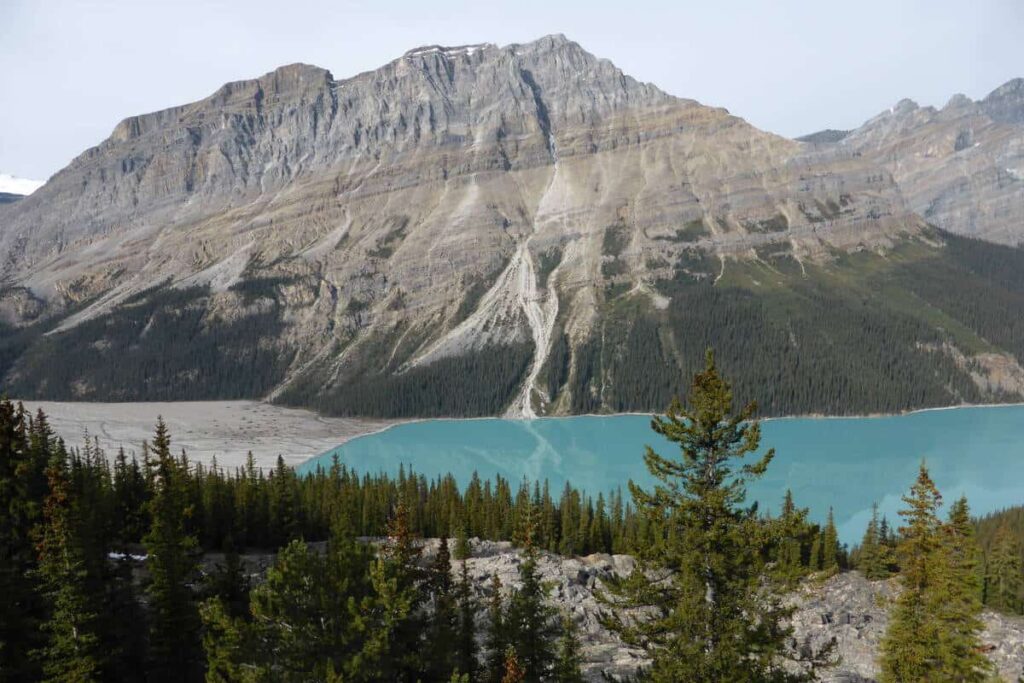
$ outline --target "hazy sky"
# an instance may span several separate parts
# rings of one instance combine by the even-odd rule
[[[958,91],[977,99],[1009,79],[1024,75],[1024,0],[813,0],[699,0],[569,0],[433,0],[255,0],[227,2],[212,0],[0,0],[0,171],[31,178],[46,178],[88,147],[101,142],[124,117],[202,98],[227,81],[254,77],[285,63],[306,62],[329,68],[337,78],[372,69],[421,44],[522,43],[550,33],[563,33],[596,55],[610,59],[629,74],[674,94],[725,108],[764,129],[792,137],[824,128],[852,128],[904,97],[939,106]]]

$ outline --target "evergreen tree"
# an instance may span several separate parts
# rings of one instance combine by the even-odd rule
[[[382,605],[383,615],[383,634],[387,635],[385,653],[382,659],[382,677],[395,681],[416,681],[421,675],[424,665],[423,657],[425,624],[420,608],[423,601],[422,591],[424,578],[418,564],[421,549],[416,545],[410,522],[410,508],[403,496],[395,508],[395,512],[388,525],[388,541],[382,549],[372,571],[372,580]]]
[[[465,520],[460,518],[456,527],[456,544],[454,556],[459,560],[465,560],[471,557],[472,551]]]
[[[45,644],[38,626],[44,616],[44,608],[36,584],[37,557],[32,538],[33,531],[41,519],[42,502],[46,485],[45,471],[48,458],[47,447],[39,443],[47,440],[45,422],[37,427],[38,434],[30,448],[28,436],[28,418],[23,407],[5,399],[0,402],[0,510],[4,516],[0,528],[0,648],[0,681],[38,680],[40,674],[38,662],[30,653]]]
[[[941,656],[944,679],[953,681],[981,683],[988,680],[992,670],[991,663],[982,653],[978,635],[983,626],[980,616],[982,607],[980,578],[978,570],[980,550],[977,545],[966,498],[962,497],[951,506],[948,522],[943,529],[943,558],[946,564],[933,598],[936,602],[935,609],[940,621]]]
[[[251,582],[241,558],[236,549],[231,545],[225,553],[223,562],[216,565],[211,571],[206,580],[208,597],[213,597],[220,600],[228,615],[232,617],[245,617],[249,612],[249,595],[251,588]]]
[[[484,680],[490,683],[500,683],[505,673],[506,652],[510,645],[510,641],[506,624],[504,603],[501,592],[502,586],[499,578],[496,574],[492,576],[488,606],[488,631],[486,641],[486,648],[487,656],[484,674]]]
[[[653,419],[652,429],[680,447],[680,458],[664,458],[648,447],[644,459],[648,470],[660,483],[649,491],[629,482],[638,509],[652,522],[668,524],[665,542],[642,549],[639,565],[626,580],[612,584],[612,602],[615,607],[644,607],[652,612],[651,620],[628,626],[615,613],[606,620],[630,643],[650,649],[654,660],[643,676],[650,681],[771,681],[804,680],[811,676],[783,669],[783,659],[797,656],[789,650],[790,630],[782,624],[791,611],[764,584],[763,547],[756,507],[744,506],[746,481],[762,476],[775,453],[771,450],[753,462],[742,465],[744,457],[758,451],[761,427],[754,419],[754,403],[734,413],[731,387],[720,375],[709,350],[704,371],[695,376],[686,408],[674,400],[664,417]],[[825,653],[815,653],[814,658],[821,664]]]
[[[809,554],[808,567],[810,571],[821,571],[823,568],[823,534],[817,531],[814,535]]]
[[[858,551],[856,568],[862,572],[867,579],[872,581],[886,578],[890,575],[885,557],[886,552],[880,532],[877,503],[872,508],[872,516],[867,526]]]
[[[1002,523],[997,530],[987,561],[984,583],[984,603],[995,609],[1011,613],[1019,613],[1024,610],[1024,565],[1021,554],[1020,545],[1007,524]]]
[[[297,506],[294,483],[295,478],[294,471],[286,466],[282,457],[278,455],[271,479],[271,486],[269,502],[270,531],[272,542],[275,546],[283,545],[299,537],[299,522],[297,518]]]
[[[784,498],[780,516],[772,525],[773,544],[769,554],[774,564],[773,569],[774,577],[783,585],[791,587],[807,572],[803,559],[804,550],[812,530],[806,520],[809,512],[807,508],[798,509],[794,503],[791,491],[787,490]]]
[[[456,661],[457,650],[452,647],[458,642],[459,622],[458,606],[451,575],[451,565],[447,537],[441,537],[439,548],[430,568],[429,586],[433,601],[433,610],[430,617],[429,632],[427,640],[427,680],[446,680],[457,670],[462,674],[468,671],[458,667]]]
[[[830,506],[828,514],[826,525],[822,533],[821,549],[822,555],[822,564],[821,569],[830,575],[839,571],[840,567],[840,550],[837,531],[834,521],[833,511]]]
[[[907,507],[899,513],[908,523],[900,529],[902,540],[899,549],[902,569],[900,578],[904,589],[892,611],[889,627],[882,645],[881,676],[884,683],[900,683],[912,681],[925,681],[935,674],[934,668],[939,645],[939,632],[935,615],[929,612],[933,605],[930,595],[938,580],[941,544],[940,523],[937,512],[942,498],[922,462],[917,479],[910,492],[903,500]]]
[[[577,625],[570,615],[565,615],[562,620],[561,627],[562,633],[559,643],[557,658],[555,664],[552,679],[557,683],[585,683],[581,671],[582,660]]]
[[[466,558],[461,559],[460,578],[457,591],[458,609],[458,628],[455,659],[458,671],[468,676],[470,680],[475,680],[477,668],[476,628],[475,619],[477,605],[473,597]]]
[[[556,612],[546,601],[547,591],[540,579],[536,549],[529,542],[524,550],[524,559],[519,566],[520,587],[510,595],[505,624],[510,642],[517,654],[519,663],[525,673],[525,680],[531,683],[546,680],[554,666],[556,655],[554,648],[558,635]]]
[[[64,451],[60,448],[52,457],[47,472],[49,488],[43,511],[43,530],[38,546],[40,584],[49,607],[49,618],[42,627],[47,636],[47,644],[40,654],[46,681],[99,681],[103,663],[102,646],[99,635],[97,607],[94,600],[97,584],[89,579],[81,530],[77,522],[81,517],[72,499]]]
[[[159,418],[152,446],[154,462],[154,476],[150,509],[151,527],[144,540],[148,556],[147,565],[151,579],[147,591],[150,607],[150,679],[156,681],[196,680],[201,669],[199,634],[200,630],[199,612],[191,586],[196,579],[198,570],[196,558],[197,540],[187,532],[187,519],[190,513],[187,496],[187,472],[182,463],[171,455],[169,435],[164,421]]]
[[[989,667],[980,653],[977,592],[974,544],[965,500],[952,507],[949,525],[944,525],[938,517],[941,497],[923,462],[915,483],[903,500],[907,508],[899,512],[907,524],[900,529],[900,577],[903,589],[891,614],[890,623],[881,648],[881,680],[885,683],[901,683],[911,681],[985,681]]]
[[[250,618],[232,617],[218,597],[203,604],[208,681],[267,680],[285,681],[336,680],[367,682],[386,679],[387,664],[381,661],[391,640],[390,616],[374,592],[371,580],[372,551],[353,538],[332,537],[327,553],[312,551],[305,543],[295,540],[281,550],[265,581],[251,591]]]

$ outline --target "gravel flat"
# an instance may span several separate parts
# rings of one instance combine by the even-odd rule
[[[397,422],[371,419],[322,417],[311,411],[281,407],[254,401],[102,403],[25,401],[26,408],[34,412],[40,407],[46,413],[55,432],[71,446],[81,446],[86,435],[97,438],[111,459],[120,446],[139,455],[144,440],[151,439],[158,416],[162,416],[170,431],[174,452],[184,448],[193,461],[209,463],[215,456],[219,465],[232,468],[245,463],[247,452],[251,451],[260,467],[271,467],[280,453],[288,465],[295,465],[355,437],[384,429]]]

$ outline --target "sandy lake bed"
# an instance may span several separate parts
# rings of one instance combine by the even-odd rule
[[[384,429],[397,422],[383,420],[323,417],[311,411],[277,406],[255,401],[232,401],[108,403],[25,401],[25,407],[33,413],[40,408],[45,412],[54,430],[70,446],[81,446],[86,435],[95,437],[111,459],[119,447],[140,454],[143,441],[151,439],[158,415],[168,424],[175,453],[184,448],[192,460],[209,464],[215,456],[219,465],[231,468],[244,463],[251,450],[259,467],[272,467],[279,453],[288,465],[296,465],[355,437]]]

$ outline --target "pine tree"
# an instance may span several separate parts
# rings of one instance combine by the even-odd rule
[[[49,608],[49,618],[42,627],[47,636],[47,644],[40,654],[46,681],[99,681],[103,664],[102,645],[99,635],[97,607],[94,600],[95,582],[91,582],[84,555],[82,534],[77,521],[81,518],[72,499],[64,451],[60,449],[51,459],[47,472],[49,488],[43,511],[43,531],[38,546],[40,583]]]
[[[233,544],[229,541],[223,562],[216,565],[207,577],[207,596],[220,599],[228,615],[232,617],[245,617],[249,612],[249,595],[251,588],[251,581],[240,556]]]
[[[460,518],[456,527],[456,543],[454,557],[459,560],[465,560],[471,557],[472,551],[471,542],[468,535],[467,525],[464,519]]]
[[[834,521],[833,511],[830,506],[828,514],[826,525],[822,533],[822,564],[821,568],[829,575],[833,574],[839,571],[840,567],[839,556],[840,558],[840,549],[838,541],[838,536]]]
[[[873,581],[887,578],[889,574],[885,553],[886,553],[880,533],[877,503],[872,508],[872,516],[867,526],[859,548],[856,568],[862,572],[867,579]]]
[[[760,426],[754,419],[754,403],[734,413],[731,387],[720,375],[709,350],[704,371],[694,377],[686,408],[674,400],[665,415],[652,421],[653,430],[680,447],[680,458],[663,458],[648,446],[644,459],[648,470],[660,483],[649,491],[629,482],[638,510],[652,523],[669,525],[664,542],[642,549],[638,568],[624,581],[613,583],[609,602],[615,607],[646,607],[654,617],[640,624],[627,625],[614,613],[606,621],[630,643],[650,649],[654,659],[644,678],[653,681],[772,681],[805,680],[812,676],[782,669],[783,659],[797,656],[789,650],[790,631],[782,621],[791,613],[764,583],[763,544],[756,507],[745,506],[745,483],[764,474],[775,452],[771,450],[751,463],[743,464],[744,457],[756,453],[760,444]],[[824,664],[824,653],[815,653],[814,658]]]
[[[899,513],[907,520],[907,526],[900,529],[902,541],[899,547],[902,569],[901,578],[904,588],[893,611],[889,628],[882,645],[882,680],[894,682],[913,681],[945,681],[980,682],[989,680],[991,665],[982,654],[978,634],[981,629],[977,564],[979,554],[966,500],[962,498],[952,506],[948,523],[942,525],[937,515],[941,497],[922,463],[917,481],[904,501],[909,507]]]
[[[492,576],[490,590],[491,594],[488,604],[488,629],[486,643],[487,658],[485,667],[484,680],[490,683],[500,683],[504,674],[505,668],[506,650],[511,645],[505,620],[505,610],[503,598],[501,593],[502,585],[499,578],[496,574]]]
[[[951,506],[948,523],[943,527],[943,547],[944,571],[939,578],[940,582],[932,598],[935,602],[934,608],[939,620],[942,667],[942,674],[945,679],[964,683],[988,681],[992,670],[991,662],[981,653],[981,643],[978,635],[983,627],[981,619],[981,589],[978,569],[980,550],[977,545],[966,498],[962,497]]]
[[[468,676],[470,680],[475,680],[477,667],[476,649],[476,627],[475,623],[476,603],[473,597],[466,558],[461,559],[460,578],[457,591],[458,607],[458,630],[456,644],[456,667],[459,672]]]
[[[397,504],[394,514],[388,524],[388,541],[382,549],[372,571],[373,584],[384,610],[384,633],[387,637],[385,654],[382,658],[382,677],[399,682],[418,680],[424,667],[424,636],[426,629],[420,607],[423,601],[423,574],[418,565],[421,549],[416,545],[411,526],[410,508],[403,496]]]
[[[547,603],[547,590],[541,581],[538,566],[538,552],[534,544],[537,510],[530,509],[523,531],[523,559],[518,568],[520,586],[510,596],[505,619],[505,626],[510,644],[514,648],[525,675],[525,680],[530,683],[546,680],[550,674],[556,659],[554,644],[558,636],[558,628],[555,609]]]
[[[17,407],[5,399],[0,402],[0,509],[4,516],[0,529],[0,641],[0,681],[38,680],[40,673],[37,659],[30,654],[44,644],[38,627],[45,614],[36,582],[37,557],[32,538],[32,531],[41,519],[42,503],[46,487],[45,469],[49,457],[45,425],[31,447],[28,438],[28,417],[20,403]]]
[[[1019,544],[1009,526],[1003,522],[997,530],[990,550],[985,573],[984,588],[984,603],[995,609],[1010,613],[1019,613],[1024,610],[1024,565]]]
[[[382,661],[392,640],[393,614],[374,593],[371,576],[372,552],[352,537],[332,537],[326,554],[318,553],[299,540],[293,541],[281,550],[263,582],[250,592],[251,618],[232,617],[218,597],[203,604],[208,681],[269,680],[291,681],[334,680],[365,682],[388,679],[389,664]]]
[[[271,480],[270,503],[270,530],[272,542],[275,546],[283,545],[299,537],[299,523],[297,517],[297,504],[294,487],[294,471],[286,466],[282,457],[278,455]]]
[[[791,491],[787,490],[784,498],[780,516],[771,526],[773,537],[773,545],[770,555],[774,563],[773,574],[782,585],[790,587],[794,586],[798,580],[807,573],[803,558],[804,547],[811,530],[806,520],[809,512],[807,508],[798,509],[794,503]]]
[[[808,567],[810,571],[819,571],[823,569],[823,534],[819,532],[814,535],[809,554]]]
[[[585,683],[581,671],[582,660],[577,625],[570,615],[565,615],[562,620],[561,625],[562,634],[559,643],[558,651],[552,678],[557,683]]]
[[[197,577],[196,538],[188,533],[186,523],[190,512],[187,499],[187,483],[188,473],[170,451],[170,438],[164,421],[159,418],[152,446],[154,465],[153,495],[149,503],[151,527],[144,540],[148,556],[147,566],[150,574],[150,582],[147,590],[151,613],[150,634],[150,679],[157,681],[195,680],[201,668],[199,612],[191,586]]]
[[[433,610],[430,617],[429,632],[426,645],[427,661],[426,675],[428,680],[445,680],[457,669],[463,673],[467,671],[456,666],[457,650],[453,649],[459,629],[459,614],[451,574],[450,554],[448,548],[447,538],[442,536],[437,553],[430,568],[429,587],[433,601]]]

